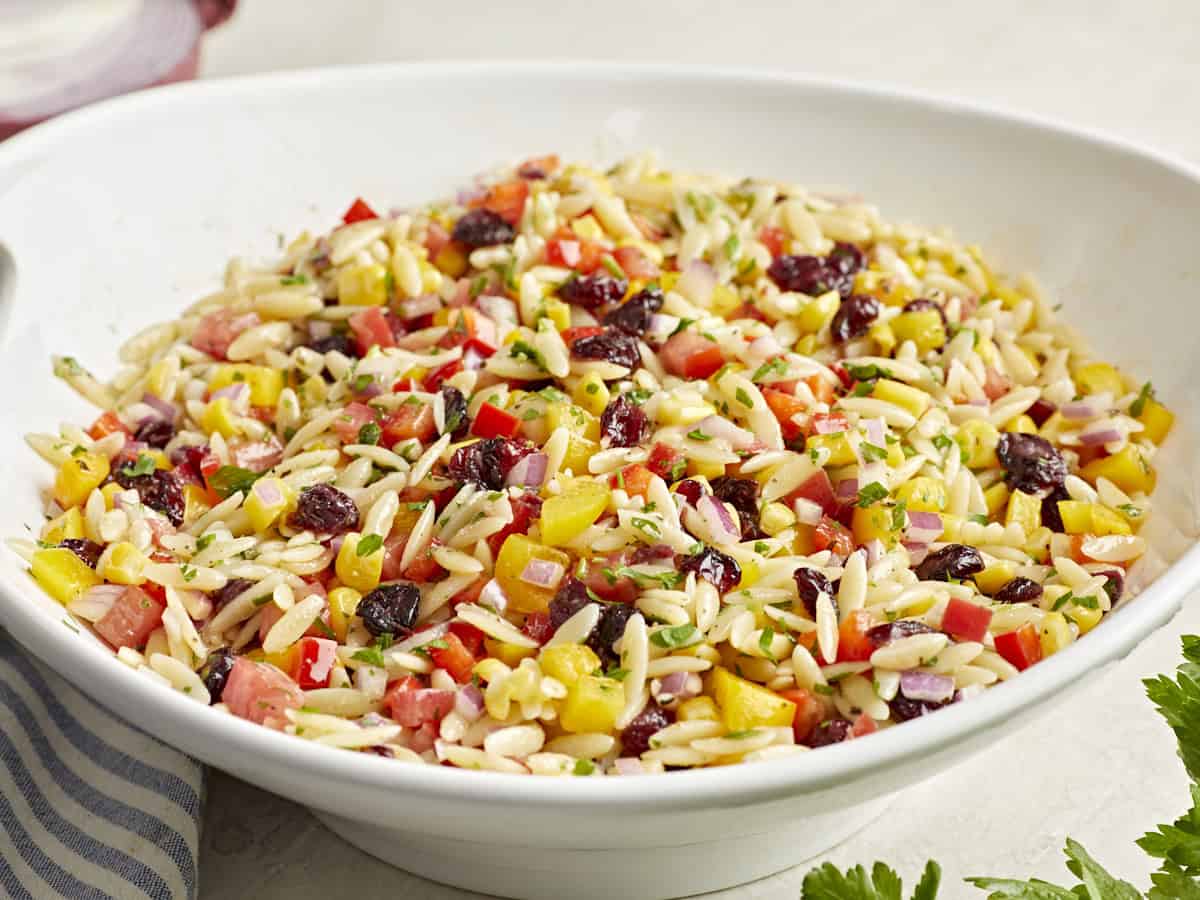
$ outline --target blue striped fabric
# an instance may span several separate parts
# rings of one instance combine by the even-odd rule
[[[85,898],[89,900],[148,898],[196,898],[198,883],[198,847],[205,774],[202,765],[126,723],[79,692],[24,652],[0,629],[0,896],[18,898]]]

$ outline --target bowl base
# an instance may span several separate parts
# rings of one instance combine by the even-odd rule
[[[890,796],[833,812],[808,816],[764,833],[675,846],[604,849],[567,849],[457,841],[423,833],[375,826],[313,809],[313,813],[335,833],[363,851],[393,865],[432,880],[481,893],[526,900],[611,900],[614,896],[639,900],[665,900],[718,890],[749,882],[800,864],[832,848],[877,818],[891,802]]]

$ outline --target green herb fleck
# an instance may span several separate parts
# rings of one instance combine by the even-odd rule
[[[370,555],[380,549],[383,545],[383,539],[380,535],[374,534],[369,534],[361,537],[356,546],[356,555],[359,557],[365,557]]]
[[[369,422],[362,425],[358,433],[357,440],[358,444],[373,445],[378,444],[382,434],[382,429],[377,423]]]
[[[888,496],[888,491],[883,485],[878,482],[873,482],[860,489],[858,493],[857,504],[858,508],[866,508],[883,499]]]
[[[662,628],[654,632],[650,637],[650,641],[658,647],[666,649],[675,649],[689,645],[697,635],[697,629],[691,623],[682,625]]]
[[[153,457],[146,454],[140,454],[134,464],[125,466],[121,469],[121,473],[126,477],[130,478],[152,474],[156,467],[156,463]]]

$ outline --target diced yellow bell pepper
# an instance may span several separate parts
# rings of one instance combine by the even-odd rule
[[[718,667],[714,670],[712,678],[713,692],[725,725],[730,732],[740,732],[763,726],[784,727],[792,724],[796,709],[795,704],[783,698],[766,688],[735,675],[726,669]]]
[[[1071,604],[1068,608],[1066,615],[1078,626],[1081,634],[1086,634],[1100,622],[1103,616],[1103,612],[1097,603],[1094,607],[1081,606],[1076,604]]]
[[[1144,453],[1138,446],[1130,444],[1116,454],[1094,460],[1086,465],[1081,472],[1082,476],[1094,484],[1098,478],[1105,477],[1127,494],[1142,492],[1149,494],[1153,492],[1156,482],[1156,475]]]
[[[564,487],[562,492],[545,500],[542,507],[540,519],[542,541],[548,545],[559,546],[570,541],[590,526],[603,514],[609,503],[611,495],[610,489],[602,483],[586,478],[577,478]]]
[[[580,406],[570,403],[557,401],[546,404],[546,423],[548,430],[552,432],[560,427],[564,427],[573,434],[598,442],[600,437],[599,418]]]
[[[663,425],[671,425],[684,426],[693,424],[717,412],[709,403],[684,404],[672,395],[668,394],[661,397],[656,414],[657,421]]]
[[[1004,482],[998,482],[983,492],[989,518],[995,518],[1006,508],[1010,495],[1010,490]]]
[[[924,354],[943,346],[946,341],[946,334],[941,314],[935,309],[922,309],[902,313],[889,321],[892,332],[900,342],[911,340],[916,346],[919,353]]]
[[[82,515],[78,507],[72,506],[59,516],[49,521],[44,525],[40,537],[43,542],[56,544],[68,539],[80,539],[84,537],[84,531]]]
[[[448,242],[439,251],[433,261],[433,265],[439,270],[452,278],[460,278],[466,271],[469,264],[468,257],[461,247],[454,242]]]
[[[838,432],[831,434],[814,434],[808,438],[805,445],[807,449],[828,449],[830,454],[825,465],[835,467],[850,465],[856,462],[856,457],[845,432]]]
[[[335,634],[339,642],[345,642],[348,629],[362,596],[360,592],[349,587],[341,586],[329,591],[328,596],[330,615],[330,628]]]
[[[378,262],[369,264],[353,264],[345,266],[338,271],[336,280],[339,304],[345,306],[380,306],[386,304],[388,297],[388,269]]]
[[[1032,534],[1035,530],[1041,526],[1041,499],[1016,489],[1008,498],[1005,516],[1005,525],[1016,523],[1021,526],[1027,536]]]
[[[71,550],[64,548],[48,548],[35,551],[31,564],[32,575],[42,588],[52,597],[64,606],[79,597],[88,589],[103,582],[100,576],[85,563]]]
[[[720,711],[713,699],[707,696],[696,696],[680,703],[677,712],[677,720],[682,721],[693,721],[697,720],[714,721],[720,721]]]
[[[1108,393],[1115,397],[1122,395],[1125,391],[1124,382],[1118,371],[1108,363],[1100,362],[1094,362],[1080,366],[1074,370],[1073,376],[1076,385],[1082,395],[1090,395],[1104,393]]]
[[[384,556],[382,544],[372,552],[360,556],[358,551],[363,537],[359,532],[351,532],[346,534],[335,562],[335,571],[343,584],[361,592],[365,593],[377,587],[380,581]],[[369,543],[362,548],[369,549]]]
[[[320,406],[325,400],[328,394],[328,384],[319,376],[312,376],[304,381],[300,388],[300,400],[303,406]]]
[[[775,536],[795,524],[796,518],[795,513],[783,503],[771,502],[763,507],[760,518],[760,526],[765,533],[770,536]]]
[[[1061,612],[1049,612],[1043,616],[1040,633],[1040,640],[1043,656],[1050,656],[1062,650],[1073,642],[1073,636],[1066,618]]]
[[[961,517],[950,513],[941,514],[943,526],[943,532],[939,539],[949,542],[955,542],[959,540],[962,526],[965,520]]]
[[[695,477],[703,477],[711,481],[725,474],[725,464],[718,462],[712,462],[689,459],[687,463],[687,475]]]
[[[1015,568],[1012,563],[1005,561],[997,561],[987,566],[974,576],[975,583],[981,592],[988,595],[993,595],[1013,578],[1015,574]]]
[[[1155,444],[1160,444],[1168,434],[1176,416],[1166,407],[1153,398],[1148,398],[1137,420],[1144,426],[1143,435]]]
[[[146,389],[157,397],[163,397],[167,387],[167,379],[171,376],[173,368],[165,358],[150,367],[147,371]]]
[[[1039,526],[1031,531],[1026,530],[1027,538],[1022,548],[1037,563],[1044,564],[1050,560],[1050,543],[1053,532],[1045,526]]]
[[[972,419],[962,424],[955,435],[955,440],[966,455],[966,465],[973,469],[993,467],[999,465],[996,451],[1000,436],[999,430],[993,425],[981,419]]]
[[[801,329],[810,334],[817,332],[830,323],[840,307],[840,295],[835,291],[831,291],[813,298],[802,307],[797,315],[797,320]]]
[[[254,483],[243,505],[256,532],[263,532],[275,522],[281,515],[294,506],[296,499],[296,494],[293,488],[277,476],[265,476]]]
[[[572,393],[572,398],[578,406],[595,416],[601,415],[607,406],[610,399],[610,393],[604,381],[596,373],[589,373],[580,379]]]
[[[559,721],[564,730],[574,733],[588,733],[592,732],[607,733],[613,730],[624,706],[625,698],[622,683],[614,679],[590,675],[584,675],[568,688],[567,696],[560,711]]]
[[[183,491],[185,504],[184,517],[185,524],[189,524],[197,519],[211,508],[206,490],[198,485],[190,483],[184,486]]]
[[[893,507],[876,504],[865,508],[856,506],[852,515],[851,529],[857,544],[861,545],[875,539],[882,541],[887,546],[895,545],[900,533],[893,529]]]
[[[906,410],[918,418],[925,413],[931,402],[929,395],[921,390],[891,379],[878,379],[875,384],[870,396],[879,400],[892,403]]]
[[[571,221],[570,226],[577,236],[585,240],[594,242],[606,240],[606,235],[601,225],[592,214],[588,213]]]
[[[897,345],[897,338],[888,322],[875,322],[868,330],[868,336],[876,343],[880,356],[890,356]]]
[[[581,644],[562,644],[544,648],[541,652],[539,661],[543,672],[568,687],[574,685],[581,677],[595,673],[600,668],[600,660],[590,648]]]
[[[1030,416],[1024,414],[1011,419],[1004,427],[1004,431],[1014,433],[1037,434],[1038,429],[1036,424]]]
[[[123,541],[109,546],[101,556],[97,566],[97,573],[103,579],[113,583],[131,585],[142,584],[145,580],[142,573],[147,560],[144,554],[131,542]]]
[[[741,575],[735,589],[739,590],[751,587],[760,580],[762,575],[761,568],[755,560],[746,556],[738,560],[741,571]]]
[[[730,314],[742,304],[741,298],[736,289],[724,284],[718,284],[714,289],[709,302],[709,308],[714,314],[725,317]]]
[[[205,408],[201,418],[201,428],[209,433],[218,432],[227,438],[234,436],[239,430],[229,397],[219,397],[210,401]]]
[[[906,504],[907,509],[917,511],[940,512],[945,509],[947,501],[947,494],[945,486],[941,480],[926,476],[916,476],[895,489],[897,498]]]
[[[284,373],[280,370],[265,366],[242,364],[225,364],[218,366],[209,384],[209,391],[214,392],[237,383],[245,383],[249,389],[250,403],[255,406],[274,407],[285,385]]]
[[[570,564],[570,558],[562,551],[540,544],[523,534],[512,534],[506,538],[496,558],[494,569],[495,577],[508,599],[509,605],[514,611],[525,613],[546,611],[555,593],[556,587],[542,587],[525,581],[521,577],[529,563],[534,560],[542,560],[556,564],[566,571]],[[542,505],[544,518],[548,501]]]
[[[57,473],[53,493],[55,500],[64,508],[83,505],[92,491],[96,488],[108,477],[110,471],[109,460],[101,454],[89,451],[85,451],[73,455],[64,462]]]
[[[1109,535],[1132,535],[1132,529],[1126,519],[1117,512],[1101,504],[1097,503],[1091,505],[1091,513],[1092,527],[1090,533],[1098,536]]]
[[[551,320],[557,330],[562,331],[570,326],[570,306],[559,298],[551,297],[545,299],[542,309],[543,315]]]
[[[855,277],[854,294],[867,294],[875,297],[887,306],[899,307],[904,305],[913,298],[912,290],[900,279],[887,272],[868,270],[860,270]]]
[[[489,637],[485,639],[485,647],[489,657],[499,660],[508,666],[514,668],[518,666],[523,659],[534,656],[538,651],[534,648],[527,647],[500,641]]]
[[[1092,523],[1091,510],[1091,504],[1084,501],[1066,500],[1057,502],[1057,507],[1065,532],[1069,534],[1085,534],[1090,532]]]
[[[588,469],[588,462],[600,449],[598,442],[589,439],[572,433],[569,437],[561,468],[565,470],[569,469],[574,473],[586,473]]]

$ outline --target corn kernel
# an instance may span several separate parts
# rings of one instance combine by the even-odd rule
[[[603,380],[596,373],[590,373],[581,378],[572,393],[572,398],[575,403],[593,415],[600,416],[610,401],[610,393]]]
[[[131,585],[141,584],[145,579],[142,572],[147,560],[143,553],[131,542],[123,541],[109,546],[102,555],[97,565],[97,573],[105,580],[113,583]]]
[[[714,700],[707,696],[697,696],[680,703],[677,712],[677,720],[682,721],[694,721],[698,720],[713,721],[720,721],[720,712]]]
[[[1000,436],[999,430],[994,425],[981,419],[972,419],[962,424],[955,435],[955,440],[966,455],[965,463],[970,468],[975,469],[999,466],[996,450]]]
[[[80,539],[84,537],[84,532],[82,516],[78,507],[73,506],[57,517],[45,523],[41,533],[41,541],[48,543],[56,544],[68,539]]]
[[[1015,576],[1015,567],[1007,561],[997,561],[987,566],[973,577],[975,582],[981,592],[988,595],[993,595]]]
[[[229,438],[238,433],[239,430],[229,397],[219,397],[208,402],[201,417],[201,428],[209,433],[216,432],[221,433],[223,437]]]
[[[387,293],[388,271],[386,267],[378,263],[354,264],[345,266],[338,271],[336,280],[339,305],[380,306],[387,303]]]
[[[896,489],[896,495],[898,499],[904,502],[909,510],[932,512],[940,512],[944,510],[947,502],[947,494],[945,486],[941,480],[926,476],[919,476],[909,480]]]
[[[1036,424],[1030,416],[1022,414],[1009,421],[1004,427],[1004,431],[1014,433],[1037,434],[1038,429]]]
[[[53,496],[62,508],[83,505],[92,491],[106,479],[110,471],[109,461],[104,455],[88,451],[84,451],[73,455],[62,464],[56,476]]]
[[[31,573],[40,586],[52,597],[64,606],[79,597],[88,589],[101,583],[101,578],[71,550],[64,548],[48,548],[35,551],[31,563]]]
[[[764,505],[760,518],[760,524],[763,531],[770,536],[774,536],[792,526],[796,520],[794,512],[785,505],[777,502],[772,502]]]
[[[335,565],[336,573],[343,584],[365,593],[375,588],[380,582],[384,553],[382,545],[371,553],[360,556],[358,552],[362,535],[356,532],[351,532],[346,535],[338,554]]]
[[[1010,490],[1004,482],[998,482],[983,492],[989,518],[996,518],[1006,507],[1010,497]]]
[[[1065,616],[1059,612],[1049,612],[1043,617],[1040,634],[1040,640],[1043,656],[1050,656],[1068,646],[1074,639],[1068,622]]]
[[[871,396],[879,400],[892,403],[906,410],[918,418],[925,413],[931,402],[929,395],[923,391],[900,382],[889,379],[879,379],[875,383]]]
[[[329,591],[328,596],[330,615],[330,626],[340,643],[345,641],[349,625],[356,612],[358,604],[363,596],[360,592],[349,587],[341,586]]]
[[[831,291],[811,299],[802,307],[797,316],[799,326],[804,331],[810,334],[814,334],[830,323],[840,306],[840,295],[835,291]]]
[[[562,644],[544,648],[541,652],[539,661],[543,672],[559,681],[569,688],[575,684],[581,677],[592,674],[600,668],[600,660],[589,647],[579,644]]]

